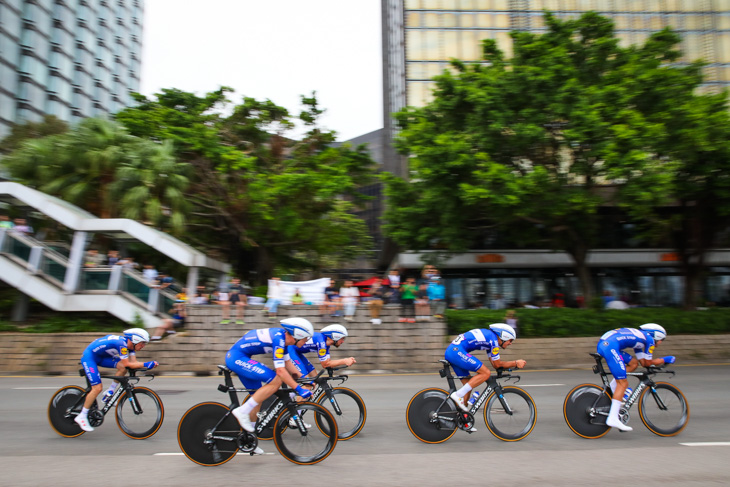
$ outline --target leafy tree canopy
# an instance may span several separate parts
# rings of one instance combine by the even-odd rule
[[[671,144],[672,134],[667,125],[673,110],[692,103],[694,90],[701,82],[701,63],[677,66],[679,37],[669,29],[653,34],[642,46],[620,47],[611,20],[589,11],[578,19],[562,21],[546,12],[547,33],[513,32],[514,57],[508,61],[492,39],[483,42],[484,62],[469,64],[454,59],[451,70],[437,76],[433,100],[422,108],[407,107],[395,115],[401,130],[397,145],[404,154],[410,154],[410,181],[386,175],[388,200],[386,231],[401,245],[412,248],[442,248],[453,250],[480,247],[494,228],[515,243],[527,239],[571,254],[586,298],[594,294],[586,262],[587,251],[594,246],[600,230],[597,211],[612,200],[605,184],[647,176],[661,182],[667,172],[659,170],[666,159],[658,145]],[[668,200],[668,185],[657,185],[657,197]]]

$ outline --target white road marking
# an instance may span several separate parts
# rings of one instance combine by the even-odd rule
[[[41,390],[54,389],[58,389],[58,387],[15,387],[14,390]]]
[[[518,387],[544,387],[559,386],[563,386],[566,384],[559,384],[555,383],[557,384],[532,384],[522,385],[518,385]],[[510,384],[506,384],[504,385],[508,385]]]
[[[680,443],[680,445],[689,446],[730,446],[730,442],[691,442],[687,443]]]
[[[185,455],[181,452],[177,453],[154,453],[153,456],[181,456]],[[265,452],[264,455],[274,455],[274,453],[272,452]],[[239,454],[243,455],[247,455],[244,453],[239,453]]]

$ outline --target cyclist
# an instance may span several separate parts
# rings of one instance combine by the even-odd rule
[[[640,329],[630,328],[621,328],[612,330],[602,335],[598,342],[596,350],[605,360],[614,378],[611,383],[613,394],[609,415],[606,421],[606,425],[617,428],[621,431],[632,431],[633,428],[621,422],[618,415],[628,386],[627,373],[635,370],[640,363],[643,367],[663,365],[674,363],[676,358],[672,356],[661,358],[652,358],[654,350],[667,336],[666,330],[660,325],[653,323],[641,324]],[[635,355],[634,359],[627,353],[621,351],[632,347]]]
[[[461,378],[463,386],[451,394],[451,398],[461,410],[468,411],[468,408],[464,401],[465,397],[474,389],[486,381],[490,376],[490,371],[482,362],[470,353],[475,350],[486,350],[490,361],[494,368],[523,368],[527,361],[520,359],[513,361],[503,361],[500,357],[500,349],[509,347],[516,338],[516,332],[511,326],[503,323],[490,324],[488,329],[480,328],[471,330],[456,337],[446,349],[445,358],[452,366],[456,376]],[[476,372],[475,376],[470,376],[470,372]],[[477,431],[473,427],[470,431]]]
[[[231,411],[245,431],[253,432],[255,428],[255,419],[262,403],[279,389],[283,382],[295,390],[298,395],[305,399],[311,397],[312,392],[298,384],[291,374],[298,374],[287,352],[287,346],[292,345],[302,346],[315,333],[312,324],[305,318],[288,318],[280,321],[280,327],[257,329],[249,331],[233,345],[226,355],[226,366],[238,375],[245,388],[258,390],[242,405]],[[275,371],[251,357],[271,352]],[[263,450],[257,447],[255,454],[262,454]]]
[[[298,370],[301,377],[313,377],[316,375],[315,368],[304,355],[309,352],[316,352],[323,368],[332,367],[343,365],[351,366],[356,363],[355,357],[349,357],[341,359],[331,360],[329,352],[331,346],[340,347],[348,336],[348,331],[344,326],[337,324],[333,324],[323,328],[311,338],[303,345],[298,347],[294,345],[288,346],[288,353],[294,365]]]
[[[158,365],[157,361],[140,362],[136,361],[136,352],[141,351],[150,340],[148,332],[141,328],[132,328],[124,331],[122,335],[110,335],[94,340],[84,351],[81,358],[81,362],[92,389],[87,394],[81,413],[76,416],[74,420],[84,431],[90,432],[94,430],[88,420],[88,412],[102,390],[102,383],[98,367],[117,368],[116,376],[123,376],[126,372],[126,368],[144,368],[151,369]],[[112,395],[118,382],[114,381],[110,390]],[[108,390],[105,396],[106,401],[111,395]]]

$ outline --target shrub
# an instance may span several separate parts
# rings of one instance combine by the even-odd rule
[[[730,332],[730,309],[722,308],[715,308],[699,311],[688,311],[672,308],[633,308],[626,310],[581,309],[565,308],[549,308],[545,309],[517,309],[518,327],[518,337],[562,337],[599,336],[611,329],[623,327],[638,327],[642,324],[651,322],[660,324],[671,334],[714,334]],[[505,310],[449,310],[445,313],[449,334],[459,334],[475,328],[486,328],[490,323],[504,322]]]

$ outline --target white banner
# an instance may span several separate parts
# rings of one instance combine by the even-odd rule
[[[321,279],[306,281],[279,281],[282,295],[281,304],[287,305],[291,304],[291,298],[295,293],[297,289],[302,296],[304,304],[319,304],[323,301],[325,288],[329,286],[332,278],[321,278]],[[270,279],[268,282],[269,287],[273,286],[275,281]]]

